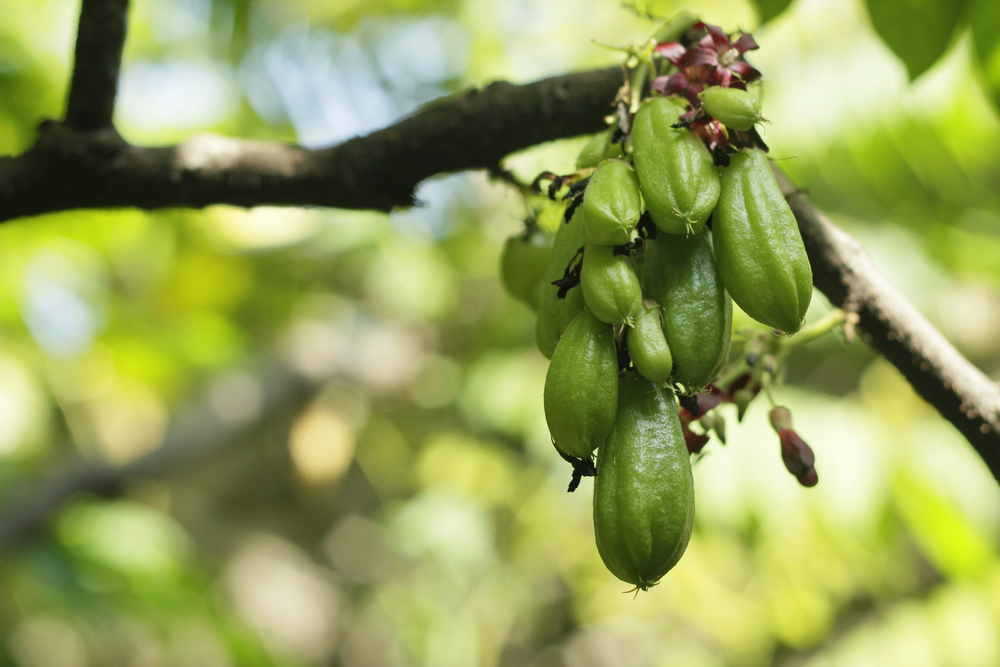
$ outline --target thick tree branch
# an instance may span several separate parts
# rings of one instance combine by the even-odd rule
[[[80,17],[75,53],[75,63],[70,87],[65,123],[78,131],[90,131],[111,127],[119,74],[122,50],[125,42],[128,0],[83,0]]]
[[[611,103],[623,80],[621,70],[613,69],[555,77],[518,87],[503,81],[432,106],[386,129],[327,149],[313,150],[278,143],[200,136],[175,147],[141,148],[128,145],[113,133],[82,133],[57,123],[43,124],[38,144],[17,158],[0,158],[0,221],[65,209],[135,207],[149,209],[169,207],[202,207],[213,204],[256,205],[311,205],[343,208],[384,210],[413,204],[413,191],[422,180],[441,173],[494,167],[507,154],[543,142],[592,132],[602,128],[602,118],[613,111]]]

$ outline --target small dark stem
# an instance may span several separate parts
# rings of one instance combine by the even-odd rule
[[[75,60],[65,120],[66,124],[78,131],[92,131],[111,127],[118,82],[122,52],[126,36],[128,0],[83,0],[75,51]]]

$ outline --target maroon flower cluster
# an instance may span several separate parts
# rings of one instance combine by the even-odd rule
[[[702,112],[699,94],[708,86],[734,87],[744,89],[747,83],[755,81],[761,77],[761,73],[744,60],[744,52],[760,48],[750,33],[743,33],[735,42],[717,26],[699,22],[692,27],[696,30],[706,30],[706,34],[695,46],[687,47],[677,42],[661,43],[654,50],[676,67],[678,72],[654,78],[650,83],[651,89],[664,95],[683,95],[692,106],[692,110],[682,117],[683,124],[690,125],[707,144],[710,150],[725,146],[729,140],[721,123]]]
[[[761,389],[759,382],[752,382],[752,374],[748,372],[738,377],[723,389],[712,383],[707,388],[707,393],[700,393],[693,397],[682,398],[678,413],[682,426],[682,430],[689,453],[699,454],[709,440],[708,433],[700,434],[690,430],[690,424],[701,419],[703,424],[711,417],[707,414],[722,403],[732,403],[738,406],[738,419],[741,420],[749,403]],[[722,434],[724,423],[721,416],[712,420],[713,428],[724,442]]]
[[[692,27],[696,30],[704,29],[708,32],[696,45],[688,48],[677,42],[661,43],[655,47],[655,51],[665,58],[679,70],[675,73],[653,79],[650,84],[652,89],[664,95],[683,94],[694,107],[700,104],[698,95],[706,86],[738,87],[745,88],[745,84],[759,79],[762,74],[743,59],[744,52],[760,48],[750,33],[744,33],[734,42],[719,27],[699,22]]]

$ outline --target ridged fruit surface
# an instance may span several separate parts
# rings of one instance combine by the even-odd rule
[[[744,90],[714,86],[706,89],[700,95],[705,112],[728,127],[737,130],[747,131],[755,124],[762,120],[760,104],[756,97]]]
[[[547,372],[544,389],[544,411],[552,439],[563,452],[579,458],[589,459],[594,449],[604,443],[614,421],[617,407],[618,377],[617,355],[611,326],[598,320],[585,308],[571,322],[557,345]]]
[[[643,303],[643,310],[635,319],[635,327],[627,332],[627,350],[634,366],[645,378],[657,384],[664,384],[670,376],[673,363],[672,354],[667,342],[661,322],[660,309],[656,302],[649,301]]]
[[[686,108],[686,103],[676,98],[659,97],[645,101],[636,114],[631,133],[634,164],[639,177],[641,192],[648,210],[657,227],[667,233],[688,235],[699,232],[716,204],[720,193],[719,175],[709,151],[695,133],[687,128],[672,128]]]
[[[586,305],[599,320],[611,324],[632,324],[642,308],[642,294],[637,275],[627,254],[614,254],[614,247],[599,245],[587,242],[580,277],[580,285]]]
[[[553,243],[553,237],[537,229],[529,233],[524,233],[508,238],[502,249],[500,259],[500,275],[502,283],[510,295],[528,305],[533,310],[537,309],[539,297],[539,288],[548,266]]]
[[[765,154],[755,148],[731,156],[731,164],[722,171],[722,194],[713,220],[713,232],[716,260],[722,280],[733,299],[749,316],[762,323],[789,334],[801,329],[812,295],[812,272],[796,221],[774,177]]]
[[[599,450],[594,495],[594,523],[597,547],[604,563],[616,577],[643,590],[653,585],[679,561],[689,541],[694,517],[694,488],[688,452],[681,429],[673,394],[669,388],[658,387],[635,373],[629,373],[620,382],[617,415],[608,438]]]
[[[562,223],[555,237],[549,262],[541,284],[538,289],[539,295],[535,333],[537,346],[545,357],[551,358],[560,337],[572,319],[583,306],[582,290],[578,286],[570,289],[564,299],[557,298],[559,289],[551,283],[562,278],[569,262],[580,248],[586,243],[586,235],[582,217],[578,208],[568,223]]]
[[[642,213],[642,202],[637,174],[629,165],[619,160],[610,160],[601,163],[594,172],[585,190],[583,202],[581,206],[588,239],[595,244],[606,245],[623,245],[629,242],[632,232]]]
[[[706,229],[694,236],[660,235],[646,243],[645,288],[648,294],[663,306],[663,319],[666,336],[676,367],[673,378],[693,390],[699,389],[715,379],[729,359],[732,328],[732,301],[725,289],[714,257],[712,232]]]

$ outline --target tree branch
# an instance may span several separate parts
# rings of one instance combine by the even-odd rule
[[[313,150],[279,143],[200,136],[177,146],[157,148],[132,147],[115,135],[80,132],[55,122],[42,125],[39,142],[23,156],[0,159],[0,221],[66,209],[135,207],[148,209],[229,204],[248,207],[259,205],[311,205],[342,208],[386,210],[414,204],[413,191],[422,180],[440,173],[493,167],[509,153],[547,141],[601,130],[603,117],[612,112],[611,102],[623,80],[620,68],[554,77],[519,87],[503,81],[432,106],[388,128],[327,149]]]
[[[776,173],[799,225],[813,271],[814,284],[833,304],[858,314],[863,339],[898,369],[923,399],[933,406],[962,433],[983,459],[996,479],[1000,482],[1000,387],[965,358],[876,270],[861,245],[810,203],[776,167]]]
[[[75,53],[75,61],[69,95],[65,122],[68,126],[81,131],[92,131],[111,127],[123,46],[125,41],[128,0],[83,0],[80,17]]]
[[[233,442],[249,437],[260,429],[261,423],[276,416],[294,414],[316,394],[315,386],[278,366],[263,374],[260,385],[263,394],[259,417],[248,422],[228,422],[221,419],[202,401],[182,410],[172,420],[163,444],[156,450],[125,465],[91,462],[67,465],[63,471],[31,482],[6,495],[0,513],[0,554],[38,531],[63,504],[81,493],[93,493],[106,496],[118,494],[126,481],[138,477],[159,475],[193,463]]]

